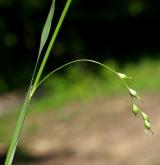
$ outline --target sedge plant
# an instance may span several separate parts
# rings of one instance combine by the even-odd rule
[[[120,73],[105,65],[97,61],[92,60],[88,59],[81,59],[69,62],[62,66],[56,69],[43,78],[42,79],[42,74],[53,46],[55,42],[57,36],[61,27],[65,17],[71,4],[72,0],[66,0],[66,3],[53,34],[46,51],[43,57],[42,56],[43,60],[40,64],[40,58],[42,55],[42,51],[45,45],[47,40],[50,33],[51,26],[54,13],[55,9],[55,0],[52,0],[52,2],[50,10],[43,29],[42,32],[40,41],[40,45],[37,59],[30,84],[24,101],[16,127],[11,141],[7,155],[5,162],[5,165],[10,165],[12,164],[16,149],[20,136],[20,135],[28,109],[33,96],[36,90],[42,83],[56,72],[61,69],[65,67],[74,63],[81,62],[88,62],[96,64],[109,70],[114,74],[121,80],[128,91],[131,97],[132,103],[132,111],[135,115],[136,117],[139,113],[141,115],[144,122],[144,124],[145,130],[149,130],[153,133],[151,129],[151,124],[150,119],[147,114],[140,110],[140,108],[136,105],[135,100],[136,99],[141,99],[137,92],[133,89],[127,84],[126,79],[132,79],[126,75],[122,73]]]

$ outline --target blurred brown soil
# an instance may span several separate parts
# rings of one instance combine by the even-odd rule
[[[16,165],[92,165],[160,165],[160,160],[159,156],[160,150],[160,123],[159,125],[160,117],[160,113],[159,109],[160,101],[160,93],[150,93],[148,94],[142,94],[143,99],[143,103],[139,103],[142,110],[149,114],[151,118],[154,135],[146,135],[143,130],[143,122],[140,116],[135,117],[131,111],[131,102],[129,97],[125,96],[117,96],[98,98],[86,103],[74,102],[71,104],[56,111],[49,110],[45,112],[33,113],[28,114],[22,134],[14,163]]]

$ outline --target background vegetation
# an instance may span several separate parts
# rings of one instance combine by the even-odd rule
[[[133,80],[128,80],[132,87],[141,93],[150,92],[156,93],[159,91],[160,73],[160,35],[159,31],[160,27],[159,23],[160,11],[160,3],[154,0],[112,0],[92,1],[78,0],[74,0],[55,44],[44,74],[49,72],[65,63],[76,59],[87,58],[99,61],[129,76],[133,76]],[[51,1],[37,0],[0,0],[0,59],[0,93],[2,98],[3,94],[13,92],[18,93],[19,89],[23,91],[28,87],[34,67],[36,61],[41,31],[47,16]],[[87,103],[96,98],[101,97],[120,95],[122,97],[125,91],[123,86],[112,73],[101,68],[93,64],[85,63],[80,63],[63,69],[44,83],[37,92],[31,107],[30,117],[26,123],[27,127],[23,136],[27,139],[33,135],[38,136],[37,130],[41,132],[40,127],[34,120],[34,117],[40,123],[49,118],[51,110],[56,110],[51,112],[53,116],[60,115],[60,124],[70,121],[74,121],[74,117],[82,112],[79,111],[81,105],[73,107],[79,110],[72,114],[65,113],[63,108],[71,104],[72,110],[72,103],[82,102]],[[2,144],[8,145],[18,116],[19,111],[14,111],[18,107],[10,107],[10,113],[0,115],[0,163],[3,162],[3,156],[2,152],[6,155],[6,147],[3,152]],[[56,3],[56,10],[52,27],[53,31],[64,6],[65,0],[58,0]],[[48,123],[44,127],[44,132],[39,135],[47,135],[45,131],[52,128],[52,124]],[[99,116],[102,121],[105,111]],[[119,103],[120,107],[125,103]],[[0,113],[6,111],[0,109]],[[88,118],[92,114],[88,112]],[[95,115],[97,120],[97,113],[92,113]],[[83,125],[83,119],[79,125]],[[100,121],[94,120],[95,124]]]
[[[46,69],[47,72],[58,66],[70,60],[82,58],[89,58],[101,61],[103,62],[109,60],[116,61],[119,66],[124,66],[128,61],[136,64],[145,57],[149,57],[155,59],[159,58],[160,49],[159,44],[159,26],[160,7],[159,2],[152,0],[121,0],[93,1],[91,5],[89,1],[81,0],[82,1],[74,0],[72,6],[63,26],[53,50],[53,52]],[[1,53],[0,68],[0,91],[3,92],[28,85],[36,58],[38,50],[40,34],[44,22],[46,18],[48,9],[50,5],[51,1],[35,0],[23,0],[25,1],[17,0],[0,0],[0,47]],[[53,27],[54,28],[65,1],[63,0],[56,1],[56,12]],[[90,70],[95,71],[94,66],[90,65],[85,67]]]

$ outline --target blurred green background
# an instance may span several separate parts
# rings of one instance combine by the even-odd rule
[[[152,60],[156,60],[159,59],[160,48],[159,47],[159,25],[159,18],[160,14],[159,9],[159,2],[152,0],[122,0],[92,1],[92,3],[89,1],[79,0],[74,0],[58,37],[52,53],[49,60],[45,71],[46,73],[66,62],[75,59],[88,58],[104,62],[109,60],[117,62],[119,67],[124,67],[129,61],[136,65],[145,58],[148,57]],[[40,36],[49,8],[51,1],[35,0],[6,0],[0,0],[0,48],[1,52],[0,69],[0,92],[4,92],[25,86],[29,83],[37,56]],[[51,32],[52,34],[65,2],[64,0],[60,0],[56,2],[56,10]],[[86,65],[87,70],[94,71],[98,69],[91,65]]]
[[[158,93],[160,88],[160,30],[160,2],[155,0],[107,0],[95,1],[73,0],[71,7],[64,22],[52,51],[45,69],[44,74],[45,75],[54,69],[70,61],[83,58],[86,58],[99,61],[109,66],[117,71],[121,72],[133,77],[133,79],[127,82],[140,93]],[[23,99],[24,92],[27,88],[30,81],[36,60],[39,46],[40,35],[50,7],[51,0],[0,0],[0,94],[0,149],[3,143],[7,146],[12,135],[19,111],[11,111],[19,108]],[[27,125],[25,138],[35,135],[40,126],[33,122],[34,118],[38,113],[41,119],[53,109],[62,115],[60,118],[60,124],[64,120],[66,123],[75,116],[81,112],[78,112],[66,118],[63,108],[75,102],[86,103],[94,101],[98,98],[112,97],[116,96],[121,97],[126,95],[126,91],[122,83],[110,72],[94,64],[88,63],[77,63],[58,72],[44,83],[37,91],[31,106],[30,118],[33,118],[32,123]],[[55,13],[52,25],[51,36],[53,32],[64,5],[66,1],[62,0],[57,0]],[[6,152],[6,146],[3,153],[0,152],[0,163],[3,162]],[[9,106],[3,105],[4,100],[13,100],[13,104],[6,102]],[[13,97],[7,97],[10,92]],[[11,112],[2,114],[4,111]],[[80,105],[74,109],[79,109]],[[24,153],[20,151],[20,156]],[[44,53],[47,47],[46,45]]]

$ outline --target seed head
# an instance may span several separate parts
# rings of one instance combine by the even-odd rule
[[[151,129],[151,125],[149,121],[148,120],[144,120],[144,125],[147,130],[150,130]]]
[[[136,104],[133,104],[132,111],[133,112],[136,117],[137,115],[140,111],[140,110]]]
[[[149,123],[150,120],[147,114],[143,112],[142,111],[142,116],[144,120],[144,121],[148,121]]]
[[[140,98],[137,92],[134,90],[130,88],[129,87],[129,91],[132,97],[136,97],[136,98],[140,99]]]
[[[122,73],[118,73],[118,76],[122,79],[126,79],[128,77],[126,75]]]

